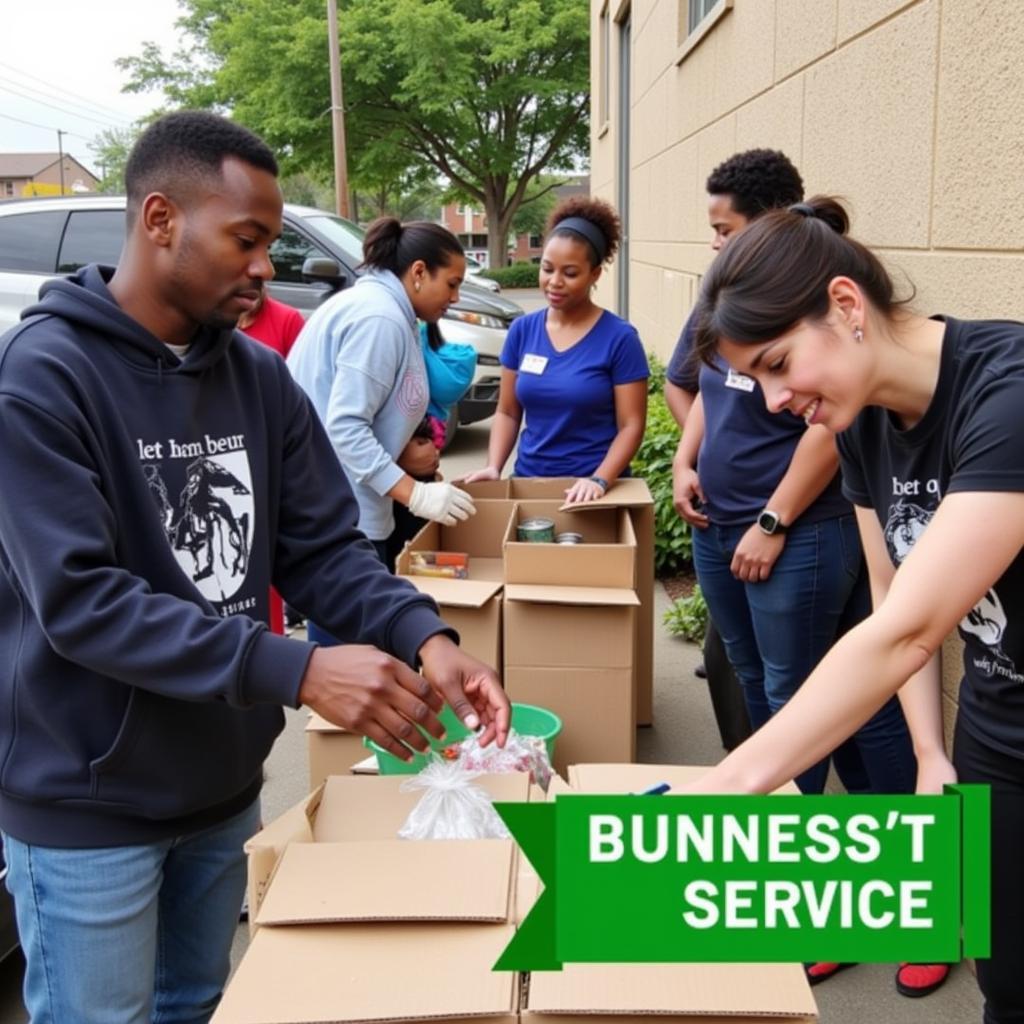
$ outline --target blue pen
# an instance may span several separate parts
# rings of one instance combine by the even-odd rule
[[[671,785],[665,781],[654,785],[643,791],[640,795],[662,795],[666,793],[671,789]]]

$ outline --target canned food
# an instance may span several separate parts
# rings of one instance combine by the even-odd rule
[[[561,532],[555,538],[556,544],[579,544],[583,543],[583,535],[577,532]]]
[[[550,543],[554,541],[554,520],[542,517],[537,517],[525,520],[517,525],[517,540],[523,542],[543,542]]]

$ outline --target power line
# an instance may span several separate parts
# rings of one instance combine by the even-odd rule
[[[41,124],[15,117],[11,115],[0,113],[0,117],[14,122],[52,132],[59,131],[52,126]],[[65,132],[63,134],[72,135],[88,143],[92,141],[91,139],[74,132]]]
[[[0,87],[14,86],[39,96],[69,104],[71,107],[75,107],[87,113],[77,116],[86,116],[86,114],[99,114],[105,116],[105,112],[88,104],[72,100],[66,100],[62,97],[36,88],[16,80],[0,75]],[[129,124],[123,116],[117,115],[126,128]]]
[[[36,98],[13,89],[11,87],[0,84],[0,91],[10,93],[19,97],[41,105],[46,106],[73,117],[94,122],[108,128],[117,128],[121,127],[109,121],[100,120],[94,117],[90,117],[51,103]]]
[[[3,61],[0,61],[0,66],[26,78],[30,79],[59,93],[63,93],[76,98],[79,94],[26,72]],[[117,117],[123,118],[123,114],[117,110],[84,97],[86,106],[91,107],[98,112],[102,112]]]

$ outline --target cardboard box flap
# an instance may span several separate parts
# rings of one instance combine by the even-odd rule
[[[305,732],[330,733],[349,733],[345,729],[330,722],[315,712],[310,712],[309,718],[305,727]]]
[[[538,603],[577,605],[594,605],[637,606],[641,603],[634,591],[621,588],[557,586],[537,584],[505,584],[505,601],[527,601]]]
[[[420,592],[429,595],[440,605],[457,607],[480,608],[501,591],[500,573],[498,580],[472,579],[454,579],[420,576],[406,576]]]
[[[387,1021],[492,1017],[515,1021],[517,975],[511,972],[495,972],[490,969],[514,934],[513,925],[411,925],[342,926],[320,925],[259,929],[235,973],[213,1018],[215,1024],[360,1024]]]
[[[339,843],[293,843],[284,852],[255,920],[258,925],[371,921],[455,921],[506,922],[509,918],[514,843],[510,840],[407,841],[398,839]]]
[[[572,510],[584,512],[596,508],[620,507],[629,508],[653,504],[653,497],[645,480],[638,478],[624,478],[615,482],[604,496],[593,501],[569,505],[564,503],[558,511]]]
[[[312,827],[312,837],[317,843],[375,839],[395,839],[399,829],[423,795],[422,789],[402,789],[414,776],[402,775],[373,777],[333,776],[326,781],[323,796]],[[484,775],[474,779],[474,784],[484,789],[494,801],[527,802],[529,795],[529,776],[523,772],[501,775]]]
[[[710,766],[654,765],[649,764],[587,763],[570,765],[568,769],[569,786],[576,792],[599,794],[640,793],[653,786],[668,782],[673,788],[667,795],[700,778],[710,770]],[[788,782],[773,792],[782,795],[796,795],[800,792],[793,782]]]
[[[324,787],[320,787],[311,794],[293,806],[269,824],[265,826],[245,843],[245,852],[250,854],[259,849],[270,848],[282,849],[287,845],[294,842],[310,842],[313,837],[313,823],[317,815],[325,791]]]
[[[800,964],[707,964],[566,964],[561,972],[536,972],[531,975],[528,1002],[529,1015],[541,1014],[700,1015],[744,1016],[813,1019],[818,1010]]]

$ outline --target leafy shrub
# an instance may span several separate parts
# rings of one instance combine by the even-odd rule
[[[537,264],[526,262],[518,262],[506,267],[498,268],[490,268],[481,272],[480,276],[495,280],[504,288],[537,288],[539,268]]]
[[[679,636],[696,643],[703,644],[708,624],[708,609],[699,585],[695,585],[692,593],[689,597],[677,599],[664,615],[663,622],[670,635]]]
[[[660,575],[672,575],[691,562],[691,544],[690,527],[674,509],[672,489],[672,462],[680,437],[680,431],[665,402],[663,391],[664,369],[654,355],[648,355],[652,373],[650,379],[647,424],[643,441],[631,464],[632,474],[646,480],[654,499],[655,521],[655,572]]]

